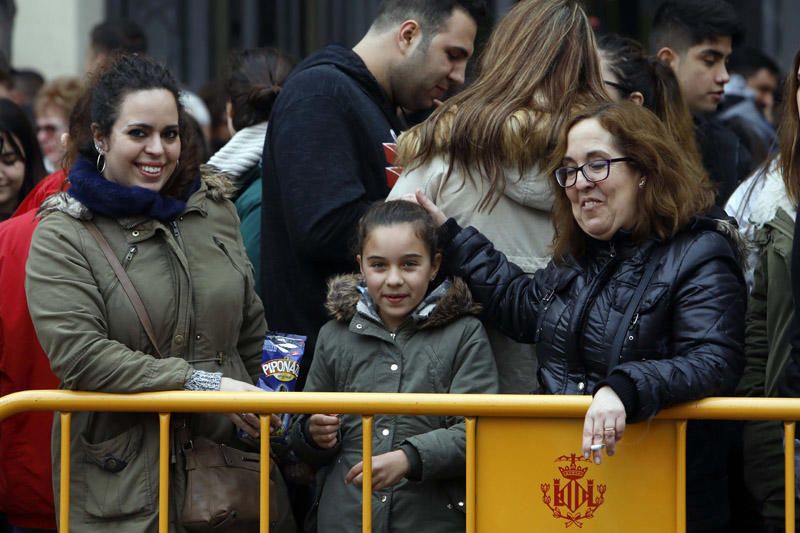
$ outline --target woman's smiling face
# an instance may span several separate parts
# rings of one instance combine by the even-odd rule
[[[601,181],[592,182],[586,179],[582,172],[577,172],[576,182],[564,191],[570,201],[573,215],[580,228],[591,237],[601,240],[610,240],[619,229],[631,229],[635,223],[637,210],[639,183],[642,176],[629,162],[618,162],[610,165],[608,177]],[[613,136],[601,126],[597,119],[591,118],[576,123],[569,131],[567,141],[567,149],[562,164],[569,167],[578,167],[592,161],[626,157],[616,148]]]
[[[177,102],[171,92],[165,89],[149,89],[131,92],[125,96],[121,102],[118,117],[112,126],[110,134],[106,136],[94,129],[95,142],[105,153],[106,166],[103,173],[106,178],[124,186],[137,186],[159,192],[177,167],[181,151],[181,145]]]

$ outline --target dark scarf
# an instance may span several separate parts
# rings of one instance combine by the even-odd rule
[[[95,164],[83,157],[79,157],[69,172],[70,189],[66,192],[94,212],[114,218],[145,216],[164,222],[172,221],[185,210],[188,197],[200,187],[199,177],[190,187],[184,198],[180,199],[164,196],[151,190],[136,186],[129,187],[120,185],[107,179],[98,173]]]

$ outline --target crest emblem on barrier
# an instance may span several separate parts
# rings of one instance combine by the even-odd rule
[[[582,455],[571,454],[558,457],[554,462],[563,464],[567,466],[557,466],[561,477],[553,479],[552,496],[550,483],[544,483],[539,486],[543,494],[542,501],[551,510],[553,518],[565,520],[565,527],[576,526],[582,529],[584,520],[593,518],[596,511],[604,502],[604,495],[606,491],[606,484],[596,484],[593,479],[584,479],[590,466],[582,466],[578,463],[591,463],[591,459],[585,459]]]

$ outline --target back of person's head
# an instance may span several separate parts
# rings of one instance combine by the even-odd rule
[[[12,74],[13,84],[15,92],[20,94],[25,104],[29,104],[34,101],[39,91],[45,83],[44,77],[38,72],[32,69],[13,69]]]
[[[0,132],[9,144],[16,157],[24,161],[25,169],[25,177],[18,197],[20,202],[33,186],[45,176],[45,172],[41,152],[29,119],[22,109],[8,98],[0,98]]]
[[[5,54],[0,50],[0,97],[6,97],[13,87],[12,68]]]
[[[777,78],[782,74],[780,68],[775,61],[758,49],[750,46],[742,46],[735,49],[730,56],[728,64],[728,68],[731,73],[739,74],[745,78],[749,78],[757,73],[761,70],[766,70]]]
[[[633,238],[640,240],[653,235],[665,240],[672,237],[696,215],[704,212],[714,204],[714,187],[704,174],[697,174],[698,169],[687,160],[684,150],[666,130],[663,122],[645,107],[627,101],[616,103],[607,103],[591,106],[574,115],[569,122],[566,131],[585,119],[596,119],[602,128],[611,134],[614,144],[622,156],[632,158],[631,164],[646,177],[646,185],[639,189],[635,220],[632,230]],[[559,262],[569,254],[580,256],[585,250],[587,237],[577,224],[565,189],[560,187],[552,173],[560,165],[567,151],[568,136],[564,136],[555,151],[555,157],[551,172],[551,182],[557,194],[553,212],[556,235],[554,239],[554,258]]]
[[[354,248],[354,255],[361,255],[372,232],[375,228],[408,223],[414,227],[415,234],[425,246],[432,258],[438,252],[438,229],[431,216],[427,211],[416,203],[403,200],[396,200],[392,201],[382,201],[374,203],[361,218],[358,223]]]
[[[187,120],[187,115],[180,103],[178,83],[166,67],[147,57],[135,54],[114,56],[91,76],[89,86],[73,109],[70,120],[66,162],[68,168],[81,155],[94,163],[100,154],[96,149],[92,129],[105,136],[110,136],[112,128],[119,116],[123,102],[128,95],[135,92],[160,89],[168,91],[174,97],[179,119],[179,132],[181,143],[180,163],[172,176],[161,191],[164,196],[182,196],[186,186],[196,177],[202,158],[201,149],[202,139],[197,139]]]
[[[486,17],[487,10],[485,0],[383,0],[379,8],[378,13],[370,29],[380,32],[394,27],[407,20],[415,20],[421,25],[423,32],[423,38],[428,42],[436,34],[451,15],[454,9],[460,9],[466,12],[477,24]]]
[[[682,96],[680,86],[673,70],[654,57],[647,57],[640,43],[632,39],[615,34],[607,34],[598,38],[598,45],[605,68],[613,74],[617,82],[604,81],[608,84],[611,83],[622,99],[628,99],[646,107],[655,113],[662,121],[673,138],[685,149],[688,157],[702,170],[702,160],[697,146],[691,114]]]
[[[105,54],[121,53],[128,54],[143,54],[147,52],[148,45],[146,35],[140,26],[131,20],[127,19],[111,19],[98,24],[91,30],[90,43],[91,47],[97,52]]]
[[[707,41],[715,41],[721,38],[730,37],[734,46],[742,42],[743,30],[735,10],[729,3],[723,0],[671,0],[663,3],[656,11],[652,25],[652,40],[654,52],[666,46],[681,54],[691,47]]]
[[[782,113],[781,121],[778,128],[779,162],[787,192],[794,205],[800,204],[800,111],[798,99],[800,99],[800,51],[799,49],[794,58],[792,69],[787,77],[783,101],[785,107]]]
[[[295,65],[295,61],[287,55],[278,50],[270,48],[241,50],[231,54],[231,71],[226,84],[227,93],[232,106],[232,125],[237,130],[269,120],[273,105],[285,80]]]
[[[44,84],[38,92],[34,104],[34,109],[37,115],[43,113],[46,107],[52,106],[62,112],[65,118],[69,117],[73,108],[78,100],[84,89],[84,83],[80,78],[74,77],[58,77]]]
[[[496,26],[481,55],[478,78],[461,93],[448,100],[426,121],[401,138],[399,164],[412,167],[425,162],[436,155],[446,152],[451,163],[449,175],[455,167],[463,169],[470,178],[489,181],[488,193],[479,204],[480,209],[491,208],[503,192],[505,167],[510,166],[521,169],[542,163],[552,150],[573,107],[608,100],[600,73],[596,43],[588,17],[577,0],[526,0],[516,4]]]

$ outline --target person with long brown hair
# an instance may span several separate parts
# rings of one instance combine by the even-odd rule
[[[535,343],[539,365],[538,388],[544,394],[590,394],[594,397],[583,422],[582,450],[599,464],[603,448],[613,456],[627,424],[646,420],[670,405],[732,392],[742,372],[746,291],[741,266],[740,237],[730,219],[714,207],[714,188],[694,174],[681,149],[655,114],[640,106],[625,102],[600,104],[577,114],[568,122],[565,139],[556,147],[552,178],[557,189],[553,211],[556,233],[553,258],[546,268],[529,276],[494,248],[491,242],[474,228],[462,228],[419,191],[417,199],[441,225],[445,272],[462,277],[483,308],[485,321],[520,342]],[[724,456],[717,448],[705,455],[710,435],[704,422],[690,423],[687,442],[687,483],[691,490],[725,488],[725,481],[716,477],[718,467],[725,469]],[[728,516],[706,515],[704,526],[725,527]],[[700,517],[691,513],[693,501],[687,510],[690,531],[695,531]]]
[[[388,197],[393,200],[420,188],[461,224],[476,226],[527,273],[532,273],[548,264],[553,233],[551,214],[553,198],[546,171],[550,157],[571,111],[590,104],[608,100],[600,74],[595,39],[588,18],[576,0],[527,0],[517,4],[497,25],[481,55],[478,78],[461,93],[446,101],[428,120],[401,136],[398,149],[398,162],[405,170]],[[502,392],[528,393],[536,371],[534,351],[490,330],[490,337],[497,360]]]
[[[746,336],[746,367],[737,393],[751,397],[800,396],[800,336],[796,320],[800,298],[800,244],[795,237],[799,234],[796,224],[797,208],[800,201],[800,154],[800,50],[794,57],[793,69],[787,77],[784,95],[784,108],[778,130],[779,154],[756,176],[762,184],[754,195],[749,220],[754,229],[753,238],[757,254],[753,286],[748,304]],[[744,430],[744,471],[747,487],[755,499],[765,526],[782,529],[784,525],[784,479],[781,459],[783,455],[783,424],[775,421],[755,421],[746,423]]]

